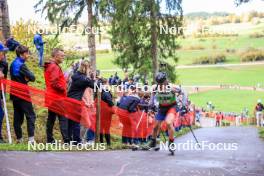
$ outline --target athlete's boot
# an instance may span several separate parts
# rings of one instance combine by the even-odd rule
[[[169,139],[169,145],[168,143],[169,146],[168,147],[171,154],[172,155],[174,155],[175,150],[174,150],[173,146],[174,147],[172,144],[174,143],[174,138],[173,140]]]
[[[156,147],[157,143],[156,139],[154,139],[152,138],[146,145],[141,148],[144,150],[151,150],[151,149]]]

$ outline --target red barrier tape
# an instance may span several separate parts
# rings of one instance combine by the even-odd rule
[[[41,107],[45,107],[54,112],[79,123],[87,128],[89,128],[95,131],[96,117],[96,112],[95,105],[92,107],[87,107],[84,102],[50,93],[44,90],[37,89],[33,87],[16,82],[4,79],[0,81],[5,87],[5,92],[6,92],[22,99],[30,102]],[[115,107],[109,107],[105,102],[101,101],[101,117],[100,132],[104,134],[112,134],[121,135],[125,137],[140,138],[145,138],[151,135],[153,129],[154,123],[153,117],[148,116],[148,114],[144,112],[140,111],[133,113],[129,113],[128,111]],[[175,128],[179,126],[183,123],[177,115],[174,122]],[[185,125],[191,124],[192,122],[189,117],[185,116],[187,120]],[[116,114],[116,116],[112,115]]]

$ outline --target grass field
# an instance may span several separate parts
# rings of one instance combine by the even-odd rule
[[[206,108],[206,103],[210,101],[212,102],[215,107],[217,111],[234,112],[242,112],[243,108],[248,108],[251,115],[253,115],[254,106],[256,105],[258,99],[260,98],[264,99],[264,93],[257,92],[253,91],[249,91],[223,90],[212,90],[214,91],[210,91],[202,93],[194,94],[190,95],[190,97],[191,101],[197,105],[197,106]]]
[[[211,27],[212,29],[224,31],[231,30],[239,36],[234,36],[224,37],[226,36],[218,37],[210,37],[198,38],[188,37],[183,39],[179,37],[178,42],[182,49],[177,50],[177,55],[179,59],[177,65],[188,65],[192,64],[195,59],[202,56],[207,56],[213,54],[226,54],[227,63],[240,63],[240,53],[250,48],[264,49],[264,42],[263,38],[254,38],[250,37],[250,34],[259,33],[264,33],[264,22],[256,25],[249,23],[244,24],[226,24],[214,26]],[[97,57],[98,69],[113,69],[117,67],[111,62],[114,60],[114,53],[109,53],[107,54],[98,54]],[[67,46],[73,46],[77,44],[83,46],[87,46],[87,36],[74,36],[61,37],[63,43]],[[232,53],[227,53],[226,50],[231,49],[235,51]],[[201,47],[204,49],[189,49],[192,47]],[[111,41],[103,40],[102,43],[108,43]],[[67,37],[67,41],[63,40]],[[99,41],[96,42],[99,43]]]
[[[184,85],[212,85],[229,84],[233,84],[243,86],[255,86],[259,83],[263,85],[264,85],[263,75],[264,73],[263,66],[240,66],[242,67],[216,68],[210,68],[188,69],[179,69],[177,72],[179,77],[178,78],[181,84]]]
[[[198,50],[193,50],[185,49],[177,50],[178,61],[177,65],[191,65],[195,59],[203,56],[207,56],[213,54],[225,54],[227,59],[226,63],[240,63],[240,56],[239,58],[240,53],[248,49],[249,48],[253,48],[264,49],[264,42],[263,38],[250,38],[247,34],[246,36],[230,37],[203,38],[206,41],[200,41],[200,39],[192,38],[188,38],[184,40],[181,39],[179,42],[183,47],[194,46],[201,46],[205,48]],[[114,53],[108,53],[106,54],[98,54],[97,57],[98,69],[112,69],[118,67],[113,64],[114,57]],[[225,49],[234,49],[236,53],[227,53]],[[214,50],[212,46],[217,46]]]

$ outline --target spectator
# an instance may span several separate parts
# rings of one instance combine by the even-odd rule
[[[112,85],[113,77],[113,75],[111,75],[108,80],[109,84]]]
[[[131,78],[128,80],[129,81],[125,83],[126,90],[127,89],[131,88],[130,87],[131,85],[131,87],[135,85],[134,82],[133,78]]]
[[[74,99],[81,101],[85,91],[88,87],[93,89],[94,87],[94,80],[93,80],[88,76],[91,70],[91,67],[89,61],[85,60],[81,62],[79,69],[74,75],[73,73],[71,86],[69,89],[68,94],[67,96]],[[75,142],[80,143],[82,142],[80,134],[80,123],[74,122],[76,121],[69,120],[69,134],[70,140],[74,141]]]
[[[105,137],[106,142],[109,147],[111,144],[111,140],[110,129],[112,117],[113,111],[112,107],[114,106],[114,105],[111,92],[108,90],[102,90],[101,96],[101,100],[105,103],[101,103],[102,107],[101,105],[101,125],[100,142],[103,143],[104,143],[104,139],[103,138]],[[102,80],[103,85],[107,85],[107,80],[105,79]]]
[[[133,135],[133,120],[135,120],[130,118],[134,115],[132,114],[137,111],[137,107],[140,102],[140,98],[137,95],[134,87],[131,87],[131,89],[129,89],[129,92],[127,96],[126,95],[122,97],[118,105],[119,108],[126,111],[127,112],[127,116],[125,117],[121,117],[121,119],[120,120],[123,125],[122,138],[122,143],[129,145],[130,143],[130,145],[135,142],[132,137]]]
[[[58,65],[63,62],[65,55],[63,50],[56,48],[52,50],[52,57],[50,61],[45,63],[44,70],[45,74],[43,75],[45,76],[46,90],[48,94],[46,97],[46,102],[48,107],[50,106],[56,107],[56,105],[58,109],[62,109],[65,107],[62,107],[60,102],[59,101],[49,101],[48,95],[49,96],[53,96],[55,95],[59,96],[66,97],[66,81],[63,73],[60,66]],[[56,117],[58,117],[60,126],[60,129],[64,142],[67,143],[69,142],[68,129],[68,120],[64,117],[48,109],[48,117],[46,127],[47,143],[54,143],[55,141],[53,137],[53,130],[54,124],[56,120]]]
[[[140,100],[139,106],[140,110],[147,112],[148,112],[149,108],[150,100],[150,95],[148,94],[144,94]]]
[[[263,126],[263,113],[264,107],[261,100],[259,99],[255,108],[255,112],[257,124],[258,128],[259,127]]]
[[[21,44],[17,41],[13,39],[15,38],[12,36],[6,40],[6,45],[10,52],[11,51],[15,51],[15,49]]]
[[[0,79],[7,78],[8,68],[8,63],[4,60],[6,60],[5,54],[8,50],[8,48],[5,48],[3,44],[1,42],[0,45]],[[4,111],[2,106],[2,102],[1,100],[0,109],[0,144],[5,142],[4,141],[2,135],[2,124],[4,116]]]
[[[199,122],[200,124],[201,114],[201,110],[197,108],[196,108],[195,112],[196,122]]]
[[[216,114],[216,118],[215,116],[216,120],[216,127],[220,127],[220,123],[223,118],[223,116],[221,112],[217,113]]]
[[[110,85],[118,85],[119,81],[119,76],[117,74],[117,72],[116,72],[114,77],[113,77],[112,81]]]
[[[22,129],[21,127],[23,123],[24,117],[25,114],[27,121],[27,128],[28,132],[29,142],[34,142],[34,138],[35,122],[36,116],[33,107],[32,103],[20,98],[13,95],[10,95],[12,102],[13,100],[14,114],[14,130],[19,144],[23,141],[22,134]],[[21,45],[16,48],[16,53],[17,57],[15,59],[12,63],[10,69],[11,80],[14,81],[27,85],[29,81],[33,82],[35,81],[35,77],[33,73],[28,69],[25,63],[29,58],[30,57],[29,50],[27,47]],[[30,96],[28,91],[27,93],[29,97]],[[11,93],[12,91],[12,86],[11,88]]]
[[[89,88],[86,88],[86,89],[82,98],[82,101],[85,103],[86,107],[90,107],[93,111],[95,111],[94,100],[94,94],[93,89]],[[89,129],[85,128],[87,127],[81,126],[81,137],[84,144],[86,138],[87,143],[91,143],[90,144],[94,142],[93,140],[94,140],[95,135],[93,130],[88,128]]]
[[[39,67],[42,67],[43,65],[44,48],[44,46],[45,42],[43,42],[42,35],[41,33],[36,33],[38,34],[35,34],[34,38],[34,42],[33,40],[35,46],[38,53],[39,61]]]

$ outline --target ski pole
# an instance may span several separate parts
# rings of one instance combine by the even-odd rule
[[[7,110],[6,101],[5,96],[3,83],[1,82],[2,95],[3,99],[4,107],[4,114],[5,112],[6,121],[7,131],[9,144],[12,144],[12,140],[11,136],[10,127],[8,115]]]
[[[200,144],[197,139],[192,129],[191,125],[188,125],[189,128],[195,140],[199,147],[200,148],[201,148]],[[183,117],[183,118],[187,124],[187,120]]]
[[[143,117],[144,113],[145,110],[142,110],[142,113],[139,121],[136,127],[136,131],[137,131]]]

